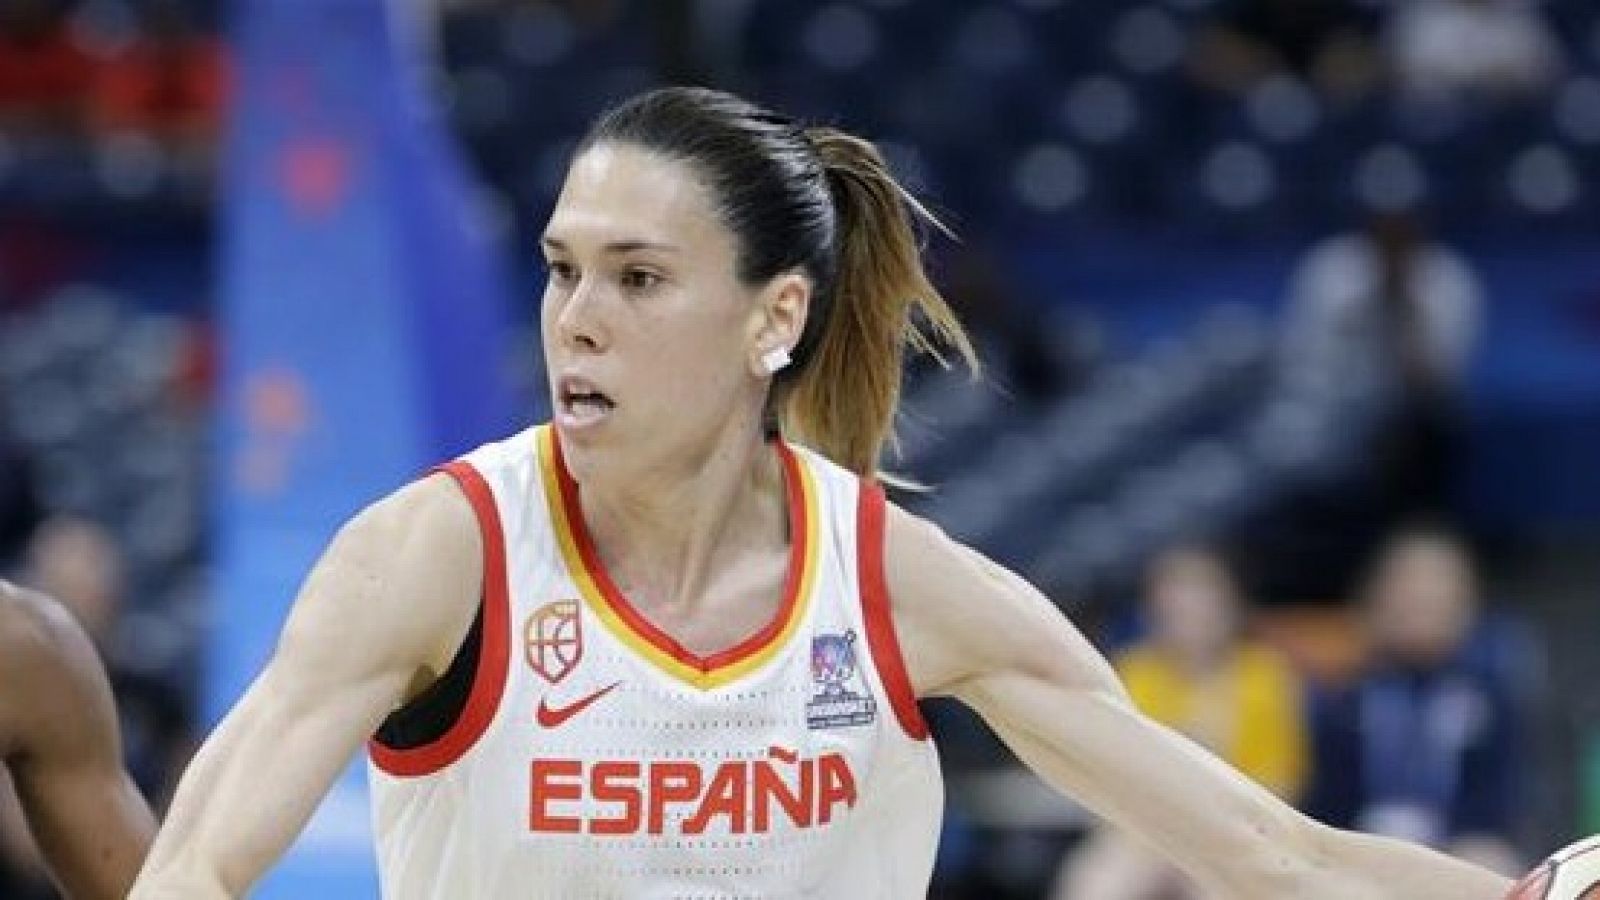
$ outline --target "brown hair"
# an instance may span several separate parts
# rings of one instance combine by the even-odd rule
[[[738,275],[747,285],[760,285],[786,271],[801,268],[813,282],[812,305],[791,366],[777,376],[769,408],[782,431],[864,477],[876,476],[883,447],[891,442],[906,349],[937,354],[939,345],[952,347],[975,372],[979,366],[973,346],[954,312],[932,285],[922,265],[920,226],[944,227],[894,179],[879,151],[869,142],[830,128],[808,128],[726,92],[695,88],[667,88],[636,96],[600,118],[577,152],[606,140],[631,143],[692,164],[707,182],[723,220],[738,240]]]
[[[870,142],[831,128],[812,128],[806,133],[823,163],[838,220],[836,247],[838,272],[829,315],[806,366],[784,387],[779,406],[785,428],[862,475],[874,474],[883,446],[893,441],[893,421],[901,390],[903,357],[907,348],[940,357],[939,345],[954,347],[972,369],[978,369],[976,354],[960,320],[930,281],[922,263],[918,220],[943,230],[942,224],[896,182],[878,150]]]

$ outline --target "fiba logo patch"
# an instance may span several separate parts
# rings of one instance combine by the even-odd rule
[[[531,669],[549,683],[554,684],[566,677],[578,664],[583,655],[582,621],[579,602],[575,600],[561,600],[545,604],[533,612],[527,619],[524,630],[524,647],[526,660]]]
[[[815,692],[807,704],[807,723],[810,730],[870,724],[875,720],[876,703],[859,678],[855,645],[858,637],[852,629],[840,634],[818,634],[812,638],[811,667]],[[852,686],[862,688],[859,694]]]

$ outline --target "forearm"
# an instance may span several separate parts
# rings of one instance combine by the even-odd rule
[[[143,879],[136,884],[128,900],[237,900],[245,895],[241,892],[231,892],[218,881],[200,876],[189,876],[170,874],[151,881],[148,885]]]
[[[1305,874],[1308,890],[1294,895],[1363,898],[1405,898],[1409,900],[1502,900],[1510,891],[1512,882],[1487,870],[1414,844],[1352,832],[1322,828],[1317,843],[1321,850],[1318,865]],[[1314,889],[1326,872],[1337,872],[1355,893],[1339,893]]]
[[[352,693],[319,702],[298,691],[284,691],[270,673],[257,682],[202,747],[181,780],[172,807],[132,893],[132,900],[162,900],[167,897],[224,898],[243,896],[290,846],[363,736],[376,726],[362,707],[371,706],[360,695],[373,691],[370,685],[356,685]]]
[[[234,757],[248,750],[238,733],[246,723],[229,716],[199,750],[180,781],[167,817],[128,900],[175,900],[180,897],[201,900],[230,900],[244,895],[247,885],[228,885],[222,876],[222,869],[227,850],[226,837],[218,831],[222,823],[212,821],[218,814],[237,825],[236,813],[226,794],[229,769],[234,768]]]
[[[59,764],[41,760],[21,771],[32,830],[47,861],[49,871],[65,896],[85,900],[123,900],[148,852],[156,829],[153,817],[134,783],[120,768],[120,759],[99,760],[97,765]]]

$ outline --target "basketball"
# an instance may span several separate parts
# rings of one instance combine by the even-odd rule
[[[1552,855],[1513,888],[1506,900],[1600,900],[1600,836],[1595,836],[1571,845]]]

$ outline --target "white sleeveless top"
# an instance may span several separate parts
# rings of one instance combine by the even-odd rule
[[[582,522],[575,483],[565,470],[553,428],[542,425],[441,467],[456,479],[475,509],[486,547],[482,642],[470,697],[456,722],[430,745],[400,750],[372,741],[369,766],[383,895],[394,900],[475,900],[479,898],[905,898],[926,896],[943,804],[936,752],[916,705],[893,631],[882,566],[883,491],[808,450],[779,443],[788,494],[792,547],[784,598],[775,619],[737,646],[700,657],[654,627],[611,583]]]

